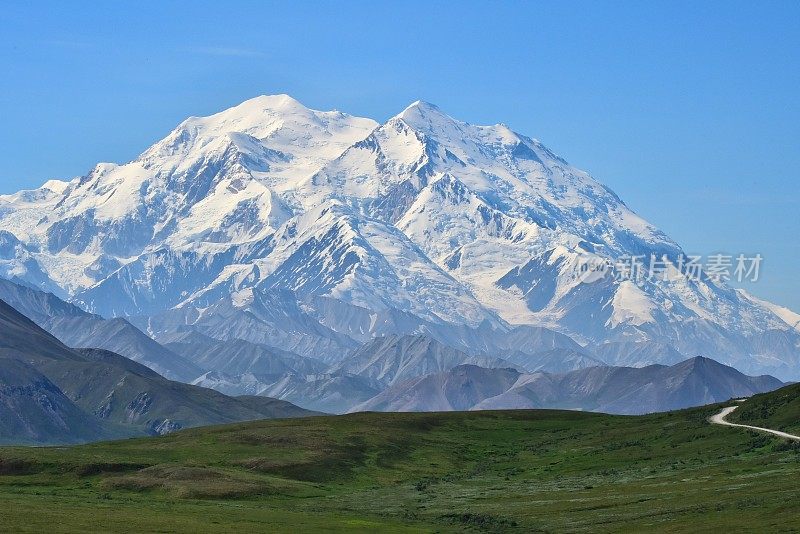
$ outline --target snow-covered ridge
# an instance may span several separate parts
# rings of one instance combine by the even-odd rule
[[[261,96],[208,117],[190,117],[130,163],[102,163],[70,182],[50,181],[38,189],[0,196],[0,274],[58,293],[105,315],[153,315],[177,308],[207,310],[234,295],[290,291],[304,307],[325,297],[373,314],[354,334],[358,339],[381,332],[451,328],[450,338],[468,346],[472,336],[459,328],[508,330],[511,324],[545,325],[586,343],[651,341],[668,345],[689,356],[704,354],[730,363],[754,361],[800,369],[798,315],[707,279],[651,281],[641,284],[575,277],[578,266],[590,261],[612,261],[626,255],[679,256],[680,246],[631,210],[613,192],[535,140],[501,124],[478,126],[451,118],[436,106],[418,100],[383,124],[339,112],[310,110],[287,95]],[[778,345],[761,338],[771,331],[788,332]],[[232,303],[237,309],[252,306],[246,298]],[[342,332],[352,327],[332,321]]]

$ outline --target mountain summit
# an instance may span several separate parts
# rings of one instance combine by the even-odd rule
[[[629,343],[651,343],[686,356],[707,355],[748,372],[766,372],[785,378],[800,378],[800,335],[790,320],[794,315],[709,278],[633,281],[575,276],[583,265],[613,263],[626,256],[665,257],[674,272],[682,252],[678,244],[632,211],[613,192],[536,141],[503,125],[477,126],[450,117],[435,106],[419,100],[383,124],[335,111],[312,111],[287,95],[261,96],[211,116],[189,118],[131,162],[121,165],[100,163],[82,177],[0,197],[0,275],[51,291],[103,316],[139,316],[153,336],[190,327],[220,339],[258,317],[261,343],[291,340],[300,354],[329,360],[376,335],[425,333],[462,350],[478,351],[493,347],[517,325],[543,326],[567,334],[583,345],[614,343],[622,355]],[[213,322],[204,310],[224,310],[231,323]],[[273,311],[262,302],[275,296]]]

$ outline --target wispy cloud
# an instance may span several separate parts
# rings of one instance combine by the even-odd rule
[[[260,51],[246,48],[222,46],[196,46],[185,49],[190,52],[207,55],[225,57],[249,57],[253,58],[260,57],[264,57],[264,53]]]

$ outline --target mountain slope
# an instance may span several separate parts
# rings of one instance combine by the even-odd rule
[[[115,435],[104,428],[101,422],[90,417],[70,400],[61,390],[30,365],[15,359],[3,358],[0,362],[0,444],[28,444],[77,443],[101,439]]]
[[[136,325],[157,337],[188,325],[217,340],[242,339],[333,362],[376,335],[425,334],[468,353],[492,353],[519,324],[556,330],[586,345],[647,342],[676,351],[652,356],[657,360],[702,354],[753,372],[774,372],[785,378],[800,378],[800,340],[796,314],[733,289],[705,274],[686,278],[681,246],[637,215],[610,190],[538,142],[501,124],[478,126],[454,119],[432,104],[417,102],[382,124],[340,113],[309,110],[286,95],[259,97],[209,117],[191,117],[126,165],[99,164],[85,176],[0,198],[0,274],[68,296],[89,310],[108,316],[137,316]],[[634,256],[663,261],[663,276],[626,281],[600,269],[617,265]],[[265,317],[260,301],[277,300],[290,327]],[[635,365],[653,363],[644,354],[630,356]],[[331,316],[335,307],[357,323]],[[627,348],[619,354],[619,362],[629,363]]]
[[[116,355],[99,350],[81,350],[86,361],[65,363],[54,361],[42,362],[38,367],[58,385],[63,392],[86,411],[105,421],[125,424],[140,428],[151,434],[163,434],[183,428],[273,417],[268,410],[262,412],[257,405],[230,397],[213,390],[171,381],[155,375],[148,368],[136,368],[136,364],[123,366],[112,360]],[[302,416],[308,413],[296,407],[293,416]]]
[[[1,440],[7,443],[68,443],[149,433],[160,434],[191,426],[259,419],[277,416],[305,416],[311,412],[280,402],[239,400],[211,390],[167,380],[147,367],[114,353],[99,349],[70,349],[0,299],[0,367],[4,370],[0,375],[0,417],[7,425],[0,434]]]
[[[100,348],[114,352],[141,363],[165,377],[173,380],[190,381],[204,372],[203,368],[195,364],[190,360],[162,346],[140,331],[125,319],[117,318],[107,320],[81,317],[54,317],[43,324],[47,330],[71,347],[82,348]]]
[[[162,375],[172,379],[190,381],[203,373],[203,369],[164,348],[124,319],[119,318],[106,320],[99,316],[88,313],[76,306],[65,302],[53,294],[39,291],[0,278],[0,298],[64,343],[71,347],[85,347],[102,348],[122,355],[146,365]]]
[[[195,332],[190,332],[191,337],[180,341],[165,344],[166,348],[177,354],[181,355],[204,369],[234,375],[250,373],[261,375],[279,375],[291,372],[303,374],[313,374],[321,372],[327,368],[323,362],[309,358],[298,356],[290,352],[238,339],[222,342]]]
[[[739,405],[737,409],[728,417],[729,421],[733,422],[785,431],[796,434],[800,429],[800,384],[791,384],[776,390],[761,394],[755,395]]]
[[[460,411],[469,410],[484,399],[496,397],[506,391],[518,380],[520,373],[512,369],[488,369],[473,365],[459,365],[441,373],[436,373],[418,377],[396,384],[367,401],[356,406],[350,411],[385,411],[389,412],[426,411]]]
[[[244,289],[222,296],[200,300],[148,317],[131,318],[157,340],[170,341],[191,332],[222,341],[242,340],[302,356],[330,362],[339,360],[359,345],[356,341],[327,327],[305,311],[293,293],[285,290],[256,291],[252,289]]]
[[[660,366],[651,366],[631,371],[626,368],[590,368],[569,374],[559,383],[573,399],[583,398],[582,405],[596,411],[632,414],[671,410],[723,401],[732,398],[744,397],[781,387],[781,382],[770,376],[750,377],[708,358],[696,357],[668,367]]]
[[[411,378],[447,370],[461,364],[472,364],[487,367],[511,367],[509,363],[499,358],[484,356],[471,356],[424,336],[385,336],[366,344],[332,368],[331,372],[361,376],[376,382],[384,387]]]
[[[552,373],[565,373],[576,370],[590,367],[603,366],[607,365],[604,361],[589,355],[583,350],[557,348],[533,354],[527,354],[518,351],[507,356],[506,361],[529,372],[542,371]]]
[[[656,363],[666,365],[671,365],[687,359],[671,346],[667,344],[648,341],[624,341],[622,342],[611,342],[592,347],[595,355],[612,366],[641,367]]]
[[[639,414],[671,410],[713,403],[775,389],[781,386],[781,381],[769,376],[750,377],[707,358],[693,358],[669,367],[657,365],[640,368],[610,367],[593,367],[562,374],[535,373],[524,374],[512,369],[487,369],[470,365],[458,366],[441,373],[435,373],[396,384],[369,400],[354,407],[352,411],[396,411],[478,410],[537,408],[561,408],[621,414]]]
[[[321,411],[329,413],[345,413],[355,405],[373,397],[380,391],[373,383],[363,377],[339,374],[326,374],[303,376],[289,373],[281,377],[260,391],[259,395],[282,399],[308,410]]]
[[[31,321],[0,299],[0,330],[2,334],[0,338],[0,349],[6,354],[14,353],[23,355],[33,361],[44,359],[75,361],[81,361],[80,356],[76,354],[51,335],[38,327]]]

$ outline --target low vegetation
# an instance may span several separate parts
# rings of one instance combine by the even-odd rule
[[[800,498],[800,451],[778,439],[734,428],[709,425],[706,419],[718,406],[636,417],[550,410],[421,414],[379,413],[256,422],[189,430],[158,438],[143,438],[65,448],[0,448],[0,524],[3,530],[54,531],[98,530],[115,531],[309,531],[364,530],[432,532],[467,531],[485,532],[614,531],[669,530],[675,532],[800,528],[795,502]]]
[[[800,384],[793,384],[773,392],[753,396],[745,402],[729,416],[728,420],[732,422],[774,429],[800,435]]]

